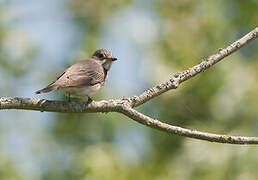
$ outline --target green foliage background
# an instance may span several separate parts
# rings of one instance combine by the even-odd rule
[[[0,111],[0,179],[64,179],[183,179],[211,179],[257,179],[258,153],[257,146],[240,146],[211,143],[169,135],[143,126],[119,114],[112,113],[106,114],[63,114],[17,111]],[[149,24],[139,24],[128,29],[129,35],[124,31],[124,38],[135,37],[130,40],[137,55],[137,67],[132,68],[118,65],[113,68],[127,68],[130,73],[127,78],[136,72],[145,79],[139,85],[138,76],[131,82],[134,92],[124,92],[117,86],[109,86],[93,99],[119,98],[124,95],[128,96],[136,94],[156,83],[166,80],[174,73],[196,64],[203,58],[213,53],[237,39],[257,26],[258,18],[258,4],[256,0],[243,1],[239,0],[218,1],[192,0],[129,1],[109,0],[72,0],[60,1],[66,6],[60,6],[60,12],[69,11],[68,17],[59,21],[71,21],[76,29],[75,33],[79,34],[79,45],[71,44],[67,50],[72,52],[62,60],[58,69],[51,65],[56,59],[39,60],[40,46],[31,38],[30,34],[18,26],[19,15],[8,1],[0,1],[0,92],[0,96],[17,96],[21,95],[30,96],[37,88],[51,81],[63,67],[73,63],[76,58],[87,57],[96,49],[104,45],[109,48],[107,44],[103,43],[103,37],[111,33],[104,33],[112,27],[111,34],[122,31],[124,25],[130,22],[131,16],[127,16],[127,21],[120,24],[116,23],[121,16],[129,11],[135,15],[136,21],[138,13],[151,14]],[[258,88],[257,84],[258,76],[258,41],[256,40],[204,73],[185,83],[178,89],[167,93],[142,106],[139,110],[164,122],[175,125],[210,132],[240,135],[258,136]],[[115,48],[115,52],[121,52],[120,46],[116,47],[117,42],[125,40],[117,38],[108,44]],[[31,87],[32,92],[20,93],[24,86]],[[56,94],[45,98],[62,99],[62,94]],[[130,80],[117,78],[119,84]],[[36,74],[41,82],[32,80]],[[35,16],[34,20],[39,22],[44,20]],[[19,1],[14,1],[15,6],[19,8]],[[46,66],[39,67],[38,61]],[[120,63],[124,61],[123,57],[119,57]],[[124,46],[122,51],[128,51]],[[136,34],[140,31],[142,36]],[[45,22],[47,28],[49,22]]]

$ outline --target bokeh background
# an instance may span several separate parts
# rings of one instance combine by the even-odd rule
[[[109,48],[119,60],[113,64],[107,85],[93,99],[98,100],[133,96],[159,82],[163,82],[175,73],[198,63],[202,59],[231,43],[258,25],[258,0],[226,0],[207,1],[203,0],[125,0],[0,0],[0,96],[25,97],[61,100],[66,99],[61,92],[57,92],[36,96],[34,92],[48,84],[65,68],[81,59],[88,58],[98,48]],[[258,178],[258,147],[217,144],[170,135],[143,126],[117,113],[99,114],[67,114],[13,110],[0,111],[0,179],[22,180],[83,179],[157,179],[161,180],[172,179],[186,180],[191,179],[201,180],[208,179],[243,179],[254,180]],[[258,44],[256,40],[200,75],[184,83],[179,89],[168,92],[143,105],[138,110],[150,116],[174,125],[211,132],[238,135],[258,136]]]

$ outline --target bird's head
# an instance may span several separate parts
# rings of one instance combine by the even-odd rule
[[[98,49],[100,50],[96,50],[93,55],[92,58],[98,61],[99,61],[100,64],[102,64],[103,68],[107,70],[107,72],[110,68],[113,62],[117,60],[117,58],[114,58],[112,54],[109,50],[103,49]]]

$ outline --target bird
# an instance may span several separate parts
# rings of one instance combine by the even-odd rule
[[[70,103],[70,97],[83,98],[88,96],[88,103],[92,102],[90,95],[95,94],[105,83],[107,79],[108,73],[110,69],[113,62],[117,60],[108,49],[98,49],[93,53],[92,57],[86,60],[79,61],[78,63],[74,64],[62,72],[57,78],[57,79],[50,84],[46,87],[35,92],[37,94],[45,93],[58,90],[65,92],[65,95],[68,96],[68,100]]]

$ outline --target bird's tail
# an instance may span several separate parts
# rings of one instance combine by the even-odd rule
[[[57,90],[57,86],[55,84],[51,84],[45,88],[42,89],[35,92],[37,94],[45,93],[55,90]]]

